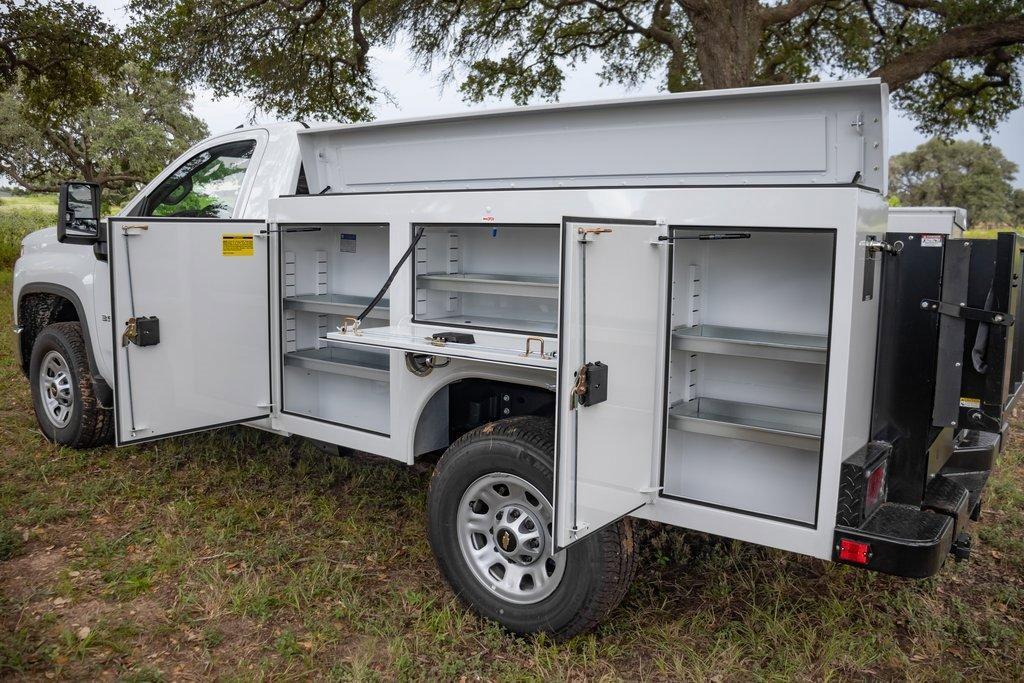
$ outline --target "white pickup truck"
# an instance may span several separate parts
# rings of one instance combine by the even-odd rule
[[[113,217],[100,221],[98,189],[80,181],[62,185],[58,226],[27,236],[13,276],[17,343],[42,432],[56,443],[82,448],[109,442],[131,444],[239,423],[373,453],[411,464],[421,455],[442,452],[428,493],[428,540],[450,585],[473,609],[513,631],[570,636],[594,626],[614,608],[632,577],[636,554],[630,519],[647,519],[911,578],[935,574],[948,556],[969,556],[968,520],[981,512],[981,497],[1024,372],[1024,337],[1014,336],[1022,266],[1017,238],[962,240],[962,215],[938,212],[891,217],[885,200],[887,91],[877,80],[686,94],[312,129],[295,123],[242,129],[204,141],[174,162]]]

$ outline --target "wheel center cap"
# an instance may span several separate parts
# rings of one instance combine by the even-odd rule
[[[518,541],[515,534],[509,528],[500,528],[496,535],[496,540],[501,551],[507,554],[510,554],[514,552],[518,546]]]

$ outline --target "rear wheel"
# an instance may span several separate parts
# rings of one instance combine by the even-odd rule
[[[558,553],[554,553],[552,496],[554,435],[552,422],[541,417],[521,417],[494,422],[467,433],[448,449],[435,470],[428,497],[429,539],[441,569],[456,594],[481,615],[498,622],[512,632],[523,634],[544,631],[561,640],[590,629],[602,621],[623,597],[634,572],[636,554],[630,521],[625,519]]]
[[[35,412],[40,429],[46,437],[55,443],[78,448],[86,448],[111,442],[113,422],[112,411],[101,407],[95,395],[85,343],[79,322],[63,322],[46,326],[35,339],[30,364],[30,379]]]

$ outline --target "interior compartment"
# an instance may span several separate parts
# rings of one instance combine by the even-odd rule
[[[332,225],[282,225],[281,239],[283,411],[385,434],[390,432],[389,407],[389,353],[385,350],[328,346],[321,341],[329,331],[335,330],[348,318],[357,316],[373,298],[389,274],[389,230],[387,225]],[[365,318],[362,327],[386,326],[389,322],[388,300],[384,299]]]
[[[806,524],[814,524],[820,465],[835,233],[823,230],[742,230],[729,239],[698,239],[723,230],[672,229],[675,239],[669,374],[668,431],[663,495]],[[734,474],[739,471],[755,474],[739,478],[751,484],[743,486]]]
[[[556,332],[558,289],[559,230],[557,225],[508,225],[481,224],[477,225],[423,225],[425,232],[416,248],[415,289],[415,319],[420,322],[462,327],[471,327],[550,335]]]

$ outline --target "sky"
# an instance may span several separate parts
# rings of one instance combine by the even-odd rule
[[[394,96],[395,104],[380,102],[373,108],[377,119],[401,118],[507,106],[513,105],[511,101],[492,98],[481,104],[465,103],[453,85],[440,90],[436,74],[426,73],[415,67],[404,49],[400,46],[390,50],[373,49],[369,57],[379,83]],[[658,82],[651,81],[638,88],[628,89],[620,85],[601,85],[597,76],[598,63],[590,63],[569,74],[560,98],[561,103],[658,94]],[[193,112],[206,122],[212,134],[221,133],[248,122],[253,108],[251,102],[243,97],[214,98],[211,92],[198,89],[193,105]],[[1015,185],[1024,188],[1024,109],[1018,109],[1005,120],[991,136],[991,142],[1022,170],[1017,173]],[[928,138],[915,130],[913,121],[896,110],[890,110],[889,150],[892,155],[911,150]],[[126,0],[92,0],[114,26],[124,27],[127,18],[122,8]],[[276,119],[256,111],[256,122],[268,122]],[[974,131],[957,137],[981,140],[981,135]]]

